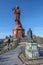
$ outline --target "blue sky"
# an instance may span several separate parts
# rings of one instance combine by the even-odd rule
[[[6,35],[10,36],[8,35],[12,35],[12,30],[15,26],[16,24],[14,20],[14,15],[12,11],[13,8],[16,7],[17,4],[20,8],[21,12],[21,16],[20,20],[22,24],[24,29],[25,29],[25,34],[29,28],[31,28],[33,33],[33,34],[38,35],[43,37],[43,0],[0,0],[0,38],[4,38]]]

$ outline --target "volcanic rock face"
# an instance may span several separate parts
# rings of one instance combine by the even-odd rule
[[[15,17],[16,26],[13,30],[13,35],[15,38],[20,37],[18,38],[23,38],[24,36],[24,29],[23,29],[21,24],[20,21],[20,10],[18,6],[17,7],[13,9],[13,10]]]

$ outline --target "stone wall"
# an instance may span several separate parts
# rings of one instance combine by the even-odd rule
[[[10,50],[15,49],[18,45],[19,41],[20,43],[19,39],[7,38],[8,39],[4,39],[3,42],[0,42],[0,54],[2,54]]]

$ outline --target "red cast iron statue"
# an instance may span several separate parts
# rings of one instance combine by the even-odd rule
[[[13,9],[13,10],[15,17],[16,26],[13,30],[13,34],[14,38],[20,37],[18,38],[24,38],[24,30],[20,22],[20,10],[18,6],[17,7]]]

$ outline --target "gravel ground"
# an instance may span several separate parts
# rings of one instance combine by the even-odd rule
[[[21,46],[18,46],[17,48],[8,52],[1,55],[0,56],[0,65],[25,65],[23,64],[22,63],[21,61],[18,57],[18,56],[20,52],[21,51],[19,47]]]

